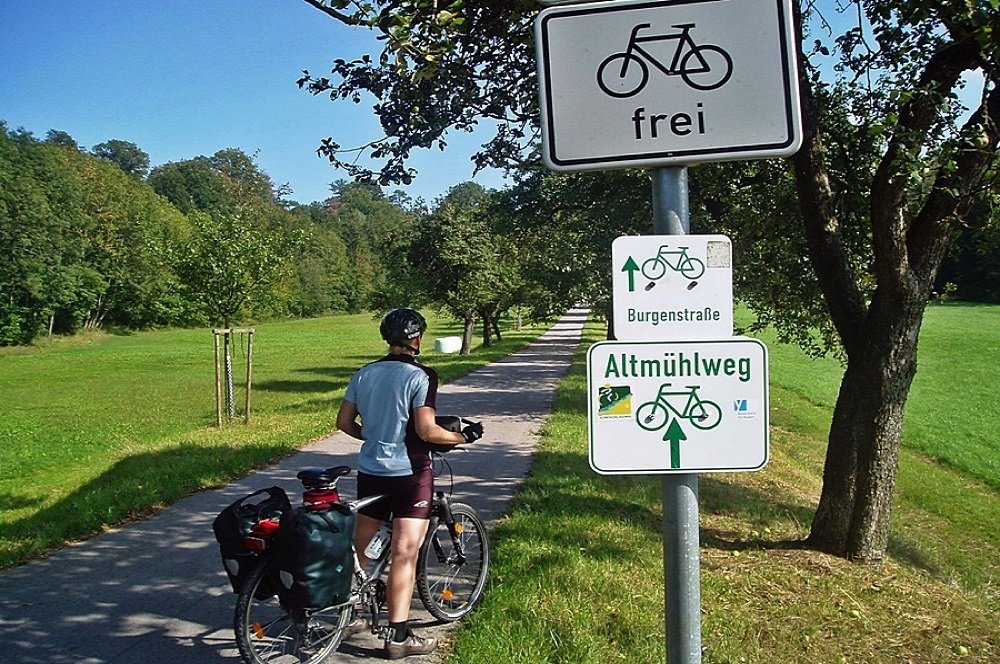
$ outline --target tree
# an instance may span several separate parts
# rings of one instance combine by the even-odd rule
[[[477,168],[526,163],[524,153],[537,134],[533,49],[528,46],[532,18],[538,6],[534,0],[502,0],[483,2],[420,0],[391,0],[387,2],[359,3],[348,0],[304,0],[312,6],[345,25],[366,27],[378,32],[386,47],[377,59],[367,55],[355,61],[334,60],[333,74],[339,81],[323,76],[315,77],[305,70],[297,85],[315,95],[328,94],[331,99],[350,99],[358,103],[364,91],[373,94],[378,101],[375,108],[385,135],[364,145],[345,148],[333,138],[323,139],[318,152],[357,179],[377,180],[380,184],[409,183],[416,172],[405,163],[415,148],[447,147],[446,135],[449,130],[470,131],[484,120],[497,121],[497,135],[473,159]],[[376,172],[358,163],[358,152],[368,152],[372,159],[385,161]]]
[[[93,146],[91,153],[97,157],[115,164],[125,173],[139,180],[145,179],[149,171],[150,165],[149,155],[132,142],[116,139],[112,139]]]
[[[191,231],[190,221],[148,186],[113,165],[80,153],[73,175],[80,180],[84,194],[85,216],[76,230],[86,241],[84,261],[101,275],[104,285],[91,304],[83,324],[87,328],[99,328],[105,323],[134,328],[144,328],[160,324],[187,323],[191,308],[181,300],[178,277],[173,264],[176,252]]]
[[[183,282],[195,298],[203,304],[211,317],[227,328],[249,305],[256,303],[259,307],[281,280],[287,267],[290,250],[282,237],[268,228],[264,213],[259,204],[247,203],[229,210],[206,213],[197,211],[189,215],[194,224],[195,229],[179,260]]]
[[[1000,8],[996,3],[921,2],[898,0],[862,3],[876,44],[868,45],[863,24],[851,29],[840,40],[842,67],[857,77],[826,87],[811,66],[802,67],[800,78],[805,129],[803,147],[794,158],[798,197],[810,258],[846,357],[846,368],[833,418],[824,470],[824,486],[809,540],[823,550],[862,560],[881,559],[888,540],[904,405],[916,370],[917,342],[922,318],[952,232],[982,193],[985,173],[994,161],[1000,132]],[[843,90],[855,115],[867,119],[860,127],[881,152],[869,173],[866,217],[871,233],[871,282],[860,277],[845,244],[839,202],[844,193],[831,168],[827,150],[833,136],[822,112],[831,92]],[[963,74],[983,67],[987,82],[978,105],[961,125],[955,105]],[[808,63],[809,50],[802,49],[800,58]]]
[[[402,209],[386,196],[378,184],[367,182],[349,183],[341,180],[332,186],[336,208],[336,230],[347,246],[352,275],[352,288],[348,302],[350,311],[370,309],[383,310],[416,303],[408,269],[407,249],[415,232],[415,214]]]
[[[214,169],[207,157],[198,157],[187,161],[165,163],[154,168],[147,179],[156,192],[168,200],[182,212],[225,210],[233,205],[233,190],[227,179]]]
[[[485,346],[491,346],[498,316],[510,306],[521,279],[517,248],[515,240],[498,232],[492,222],[487,192],[477,185],[467,183],[454,187],[441,201],[433,213],[423,220],[409,249],[409,264],[416,273],[413,281],[429,301],[443,305],[446,310],[465,324],[461,354],[471,353],[472,337],[477,319],[483,322],[483,341]]]
[[[77,151],[80,151],[80,146],[76,140],[67,132],[60,130],[50,129],[46,134],[45,143],[67,147]]]
[[[182,322],[187,310],[178,293],[177,279],[169,259],[188,228],[187,219],[144,184],[125,175],[120,169],[90,155],[47,142],[40,143],[24,133],[8,135],[0,132],[0,250],[6,258],[0,272],[0,292],[4,293],[0,307],[0,343],[28,343],[40,332],[73,332],[82,327],[99,327],[105,323],[133,327]]]
[[[236,148],[228,148],[218,151],[206,159],[206,163],[217,173],[224,177],[244,195],[274,202],[278,200],[277,189],[269,176],[257,166],[255,160],[256,154],[251,156]]]
[[[348,301],[355,287],[353,276],[349,271],[347,246],[336,230],[336,215],[317,202],[307,206],[300,206],[293,208],[285,228],[286,234],[299,233],[302,237],[295,260],[296,285],[287,296],[289,313],[300,316],[313,316],[331,312],[349,311]]]
[[[817,11],[840,5],[802,0],[794,15],[800,39],[800,83],[804,121],[804,145],[792,161],[793,173],[782,172],[772,195],[784,199],[794,190],[801,236],[824,307],[803,305],[798,298],[787,298],[780,309],[770,308],[775,298],[749,299],[787,330],[804,329],[820,316],[826,319],[827,341],[840,344],[847,365],[830,432],[822,493],[809,541],[820,549],[855,559],[876,560],[885,552],[890,521],[903,410],[916,367],[916,348],[922,316],[950,236],[982,193],[985,176],[995,157],[1000,131],[1000,9],[996,1],[856,0],[843,4],[859,18],[856,25],[837,35]],[[534,64],[528,22],[536,8],[534,2],[449,3],[413,0],[360,4],[338,0],[305,0],[340,22],[370,27],[383,35],[385,48],[377,60],[367,56],[353,62],[334,61],[334,81],[306,73],[298,83],[313,93],[358,100],[362,92],[373,93],[385,136],[363,147],[385,163],[376,173],[355,166],[355,173],[388,182],[405,181],[415,174],[405,165],[413,147],[443,146],[447,130],[468,128],[483,118],[499,120],[497,134],[476,158],[478,164],[524,164],[535,155],[523,142],[535,135]],[[956,98],[965,73],[981,70],[986,84],[978,101],[964,117]],[[341,145],[327,138],[320,150],[341,166]],[[819,62],[829,52],[838,57],[834,81]],[[736,171],[753,179],[767,175],[767,168]]]

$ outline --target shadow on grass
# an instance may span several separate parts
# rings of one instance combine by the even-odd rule
[[[272,380],[258,383],[253,386],[255,390],[292,393],[305,393],[328,392],[346,387],[346,381],[306,380]]]
[[[25,496],[8,493],[6,494],[0,494],[0,511],[8,511],[38,506],[43,502],[41,498],[30,498]]]
[[[926,553],[920,550],[918,545],[901,536],[890,534],[889,541],[887,547],[887,553],[900,561],[913,567],[925,570],[935,576],[940,577],[945,574],[944,569]]]
[[[274,445],[235,447],[229,445],[205,446],[183,444],[175,448],[132,455],[118,461],[100,475],[48,506],[26,517],[6,525],[0,535],[1,547],[0,570],[21,563],[41,552],[53,550],[62,546],[68,541],[78,540],[99,533],[108,526],[143,517],[155,511],[155,506],[167,504],[216,482],[219,478],[242,474],[287,452],[287,448]]]

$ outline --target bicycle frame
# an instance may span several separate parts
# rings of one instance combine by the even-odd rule
[[[688,253],[688,247],[679,247],[673,250],[668,250],[668,246],[662,246],[657,253],[657,259],[662,261],[674,270],[679,272],[684,262],[690,260]],[[677,256],[676,263],[672,263],[668,257]]]
[[[640,37],[637,33],[641,30],[650,28],[651,24],[637,24],[633,27],[626,53],[632,55],[634,51],[640,53],[647,61],[666,75],[670,76],[680,74],[679,66],[685,44],[690,48],[694,48],[695,44],[689,33],[694,24],[686,24],[671,26],[682,29],[681,33]],[[669,68],[664,67],[662,63],[638,44],[645,43],[650,43],[677,39],[678,43],[673,55]],[[702,60],[700,69],[690,70],[689,73],[699,73],[703,71],[708,71],[708,65]],[[623,62],[623,73],[628,62],[626,58]]]
[[[378,596],[372,594],[373,587],[385,572],[391,561],[391,546],[387,547],[373,562],[369,570],[361,565],[357,550],[352,543],[352,551],[354,563],[354,573],[358,583],[357,589],[353,590],[348,603],[356,605],[368,602],[372,620],[371,630],[378,630]],[[430,541],[439,560],[444,562],[445,556],[440,544],[435,537],[436,527],[439,522],[444,522],[447,526],[454,550],[454,563],[464,565],[467,561],[463,543],[459,537],[460,531],[456,526],[456,521],[450,506],[449,496],[439,489],[434,498],[430,520],[424,542]],[[384,495],[375,495],[347,503],[355,514],[361,509],[382,499]]]
[[[697,386],[688,386],[688,389],[681,391],[665,391],[669,384],[664,384],[660,389],[657,395],[656,402],[660,403],[675,414],[676,417],[684,419],[690,419],[693,406],[701,405],[702,400],[697,396]],[[688,398],[683,411],[679,411],[671,402],[666,399],[670,396],[686,396]]]
[[[369,615],[368,626],[372,634],[385,634],[384,612],[388,593],[384,575],[392,564],[392,545],[384,546],[377,557],[369,559],[356,548],[353,539],[350,544],[351,586],[349,593],[337,597],[341,602],[320,608],[289,606],[273,583],[270,553],[260,559],[239,591],[234,617],[236,643],[244,662],[260,664],[289,661],[313,664],[325,661],[346,635],[358,632],[355,625],[347,632],[351,619]],[[427,532],[420,546],[416,574],[416,592],[427,611],[436,619],[447,622],[461,619],[478,604],[484,592],[489,568],[489,548],[485,525],[471,506],[450,499],[455,483],[452,475],[450,489],[435,490]],[[323,509],[321,498],[333,498],[338,479],[352,471],[347,465],[325,469],[307,469],[297,474],[305,489],[303,504],[306,509]],[[386,497],[380,494],[349,501],[345,504],[353,514]],[[450,464],[437,452],[434,456],[450,471]],[[269,547],[269,539],[263,538],[261,552]],[[306,494],[320,493],[310,497],[318,500],[306,500]]]

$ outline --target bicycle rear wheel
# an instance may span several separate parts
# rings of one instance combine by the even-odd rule
[[[451,622],[461,618],[474,608],[483,595],[489,566],[489,547],[485,527],[473,508],[461,503],[453,503],[450,508],[454,516],[454,539],[446,523],[440,519],[432,521],[432,529],[423,543],[418,561],[417,589],[420,599],[430,613],[437,619]]]
[[[317,611],[290,610],[283,606],[278,597],[269,592],[268,560],[264,559],[252,570],[239,594],[234,617],[234,626],[237,644],[242,658],[248,664],[321,664],[339,646],[351,614],[350,605],[343,605]]]

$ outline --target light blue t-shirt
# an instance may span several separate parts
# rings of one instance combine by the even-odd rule
[[[410,355],[388,355],[380,360],[366,365],[355,372],[348,384],[345,399],[355,404],[361,417],[361,431],[363,442],[359,453],[358,470],[372,475],[389,476],[403,476],[413,474],[414,470],[430,464],[427,444],[417,437],[411,418],[415,409],[424,406],[435,407],[437,376],[434,371],[418,363]]]

